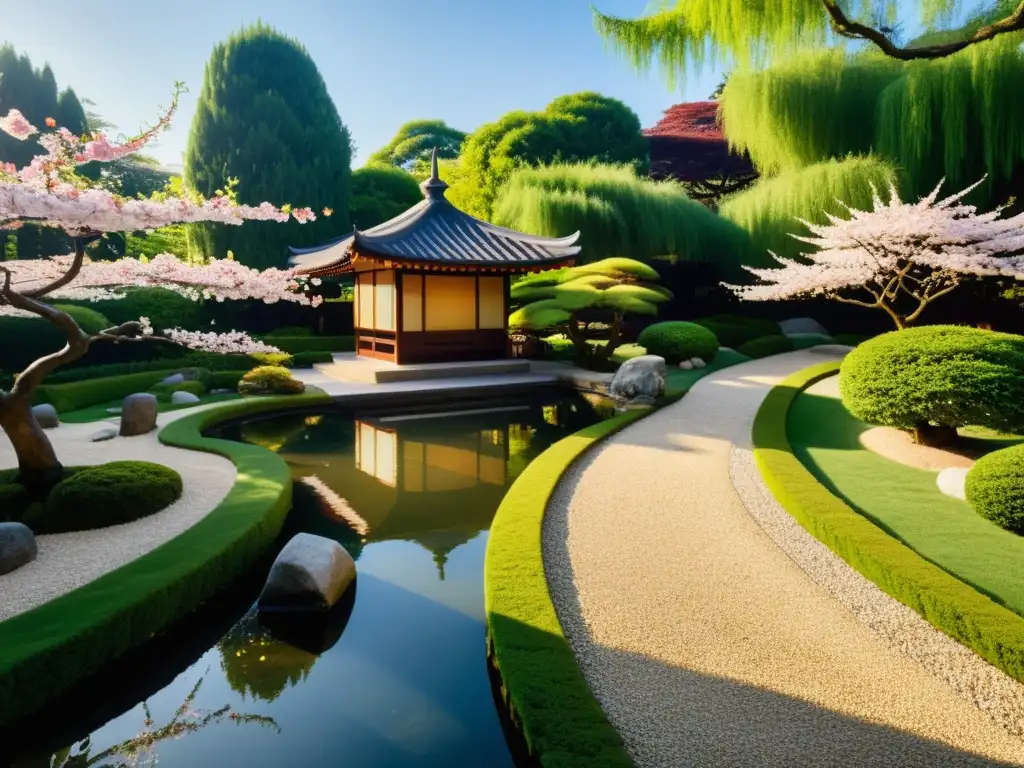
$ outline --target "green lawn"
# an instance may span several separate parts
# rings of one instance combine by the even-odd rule
[[[60,414],[61,422],[74,424],[94,422],[120,418],[115,414],[111,414],[106,411],[110,408],[120,408],[123,403],[122,399]],[[200,404],[174,404],[167,402],[158,402],[158,409],[160,413],[180,410],[206,404],[225,402],[241,398],[237,393],[216,395],[204,395],[200,397]]]
[[[942,494],[936,486],[936,473],[904,466],[861,447],[858,437],[870,427],[849,415],[838,399],[820,393],[813,387],[797,396],[788,414],[787,434],[795,455],[828,488],[869,519],[928,560],[1018,614],[1024,616],[1024,537],[1005,531],[976,514],[966,502]],[[1013,439],[972,428],[971,436],[1003,443]]]

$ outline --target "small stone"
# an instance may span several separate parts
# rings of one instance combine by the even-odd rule
[[[0,523],[0,575],[11,572],[32,561],[37,556],[37,546],[35,537],[30,528],[21,523],[12,522],[8,523]]]
[[[148,393],[137,393],[128,396],[124,399],[120,429],[120,436],[137,436],[153,431],[156,427],[158,408],[156,396]]]
[[[182,383],[186,380],[184,374],[179,372],[171,375],[162,380],[161,383],[162,384],[172,385]]]
[[[209,395],[215,395],[234,394],[235,390],[230,389],[218,388],[219,389],[214,389],[210,391]]]
[[[120,415],[123,409],[119,407],[106,408],[106,412],[111,415]]]
[[[50,404],[41,404],[33,407],[32,412],[39,425],[44,429],[52,429],[60,426],[60,420],[57,412],[54,406]]]
[[[173,404],[195,404],[200,402],[200,398],[196,395],[190,392],[182,391],[177,391],[172,393],[171,402]]]
[[[695,369],[702,369],[706,367],[706,362],[702,359],[698,357],[694,357],[690,361]]]
[[[97,431],[90,436],[90,442],[99,442],[111,440],[118,435],[118,430],[112,427],[108,427]]]
[[[693,370],[694,366],[693,362],[689,360],[684,360],[679,363],[679,368],[686,370]]]
[[[339,600],[356,576],[355,561],[339,543],[331,539],[307,533],[298,533],[285,545],[273,564],[258,602],[259,612],[304,612],[328,610]]]
[[[966,478],[971,468],[959,467],[952,467],[941,470],[938,474],[936,482],[939,489],[945,495],[964,500],[966,500],[965,487]]]

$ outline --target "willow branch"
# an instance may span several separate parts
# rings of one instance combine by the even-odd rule
[[[843,36],[867,40],[872,43],[888,56],[902,61],[943,58],[958,52],[972,45],[1012,32],[1024,30],[1024,0],[1005,18],[980,28],[963,40],[936,45],[917,47],[901,47],[896,45],[881,31],[870,26],[851,20],[840,6],[838,0],[821,0],[837,32]]]

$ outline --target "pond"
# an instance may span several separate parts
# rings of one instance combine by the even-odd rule
[[[554,442],[610,414],[603,403],[555,392],[497,402],[463,403],[461,411],[441,413],[353,412],[292,413],[221,427],[210,435],[257,444],[276,452],[292,466],[296,497],[277,548],[300,530],[336,539],[357,559],[358,583],[324,625],[299,632],[264,628],[251,610],[274,553],[247,577],[166,634],[88,681],[0,740],[5,748],[18,744],[11,764],[20,768],[63,766],[160,764],[161,768],[208,766],[514,766],[515,734],[508,738],[486,658],[482,576],[488,528],[505,492],[528,463]],[[24,734],[41,734],[24,744]]]

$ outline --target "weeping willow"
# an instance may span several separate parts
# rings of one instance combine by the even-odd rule
[[[895,168],[884,160],[870,156],[852,156],[842,160],[830,160],[761,180],[752,187],[727,199],[719,208],[720,215],[746,230],[750,235],[750,247],[742,257],[745,264],[756,267],[777,266],[768,251],[787,257],[794,257],[811,250],[811,246],[794,239],[790,234],[808,234],[797,218],[817,223],[827,223],[825,213],[848,216],[842,203],[862,210],[871,207],[874,186],[883,200],[888,200],[888,186],[893,183],[901,190],[903,182]]]
[[[760,66],[771,56],[790,54],[800,49],[817,48],[835,41],[828,15],[821,0],[677,0],[663,3],[652,13],[634,21],[595,12],[595,24],[600,35],[638,70],[648,70],[656,60],[673,88],[679,76],[684,77],[692,64],[699,67],[706,62],[733,63],[743,66]],[[858,19],[874,26],[881,20],[894,25],[901,20],[897,12],[916,13],[918,21],[930,29],[947,24],[962,4],[959,0],[913,0],[901,3],[896,0],[848,0],[846,10]]]
[[[897,62],[875,53],[863,53],[852,57],[837,49],[799,54],[766,70],[735,72],[721,95],[725,135],[736,150],[748,152],[762,174],[785,172],[846,154],[875,153],[904,169],[909,193],[920,194],[930,190],[944,176],[953,187],[962,187],[988,173],[990,183],[971,200],[980,205],[1005,202],[1007,183],[1024,160],[1024,100],[1017,95],[1024,89],[1024,53],[1008,38],[974,46],[954,56],[934,61]]]
[[[665,255],[718,264],[722,274],[734,275],[741,255],[749,249],[749,243],[743,230],[687,197],[681,186],[674,182],[655,182],[638,177],[632,167],[578,164],[517,170],[512,175],[495,208],[494,223],[537,235],[564,236],[580,230],[581,260],[589,262],[611,257],[625,257],[643,260]]]

